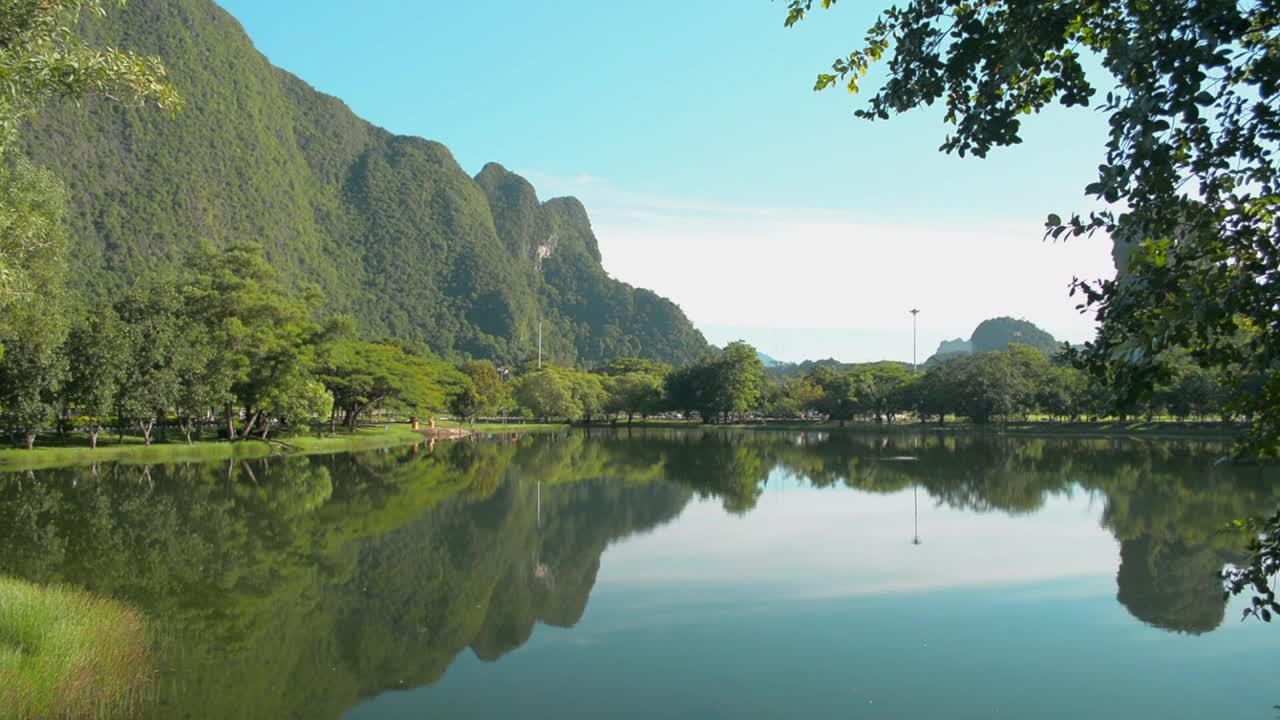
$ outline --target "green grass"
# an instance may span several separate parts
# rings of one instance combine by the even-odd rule
[[[189,446],[180,434],[171,432],[169,442],[155,442],[149,447],[142,444],[140,438],[126,436],[124,445],[117,444],[115,436],[100,435],[97,449],[90,448],[87,435],[74,432],[64,439],[42,435],[32,450],[21,448],[0,448],[0,472],[41,469],[109,462],[120,462],[130,464],[154,464],[248,458],[294,452],[308,454],[329,453],[412,444],[423,441],[423,434],[412,431],[406,423],[390,423],[385,425],[358,428],[353,434],[340,429],[336,436],[301,435],[271,437],[271,441],[249,440],[234,443],[218,440],[197,441]]]
[[[39,586],[15,579],[0,577],[0,716],[8,718],[91,718],[121,716],[140,702],[153,676],[151,656],[144,619],[140,613],[116,602],[71,589]]]

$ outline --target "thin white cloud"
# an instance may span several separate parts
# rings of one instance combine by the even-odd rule
[[[770,330],[803,328],[865,335],[867,342],[853,358],[845,348],[842,359],[910,358],[910,326],[903,315],[910,307],[921,307],[920,350],[922,361],[941,340],[967,336],[982,319],[1004,315],[1025,317],[1062,339],[1080,341],[1093,336],[1093,318],[1079,314],[1068,292],[1073,277],[1093,279],[1113,276],[1109,243],[1101,238],[1045,243],[1042,217],[998,216],[951,211],[915,214],[826,208],[752,207],[626,190],[594,175],[590,183],[537,173],[527,174],[543,192],[577,194],[589,210],[608,272],[628,283],[653,290],[676,301],[701,326]]]

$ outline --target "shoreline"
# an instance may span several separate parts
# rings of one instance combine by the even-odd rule
[[[181,440],[142,446],[137,438],[129,436],[125,445],[118,445],[113,437],[101,436],[97,450],[85,444],[36,446],[32,451],[20,448],[0,448],[0,473],[58,469],[110,462],[126,464],[156,464],[254,458],[294,454],[327,454],[408,446],[424,442],[455,441],[482,434],[523,434],[556,431],[576,427],[593,430],[641,430],[664,429],[737,430],[760,432],[803,432],[909,434],[963,434],[996,436],[1231,441],[1245,434],[1247,424],[1155,422],[1063,422],[1029,421],[1000,425],[980,426],[959,422],[942,425],[911,422],[890,424],[825,422],[821,423],[787,422],[738,424],[704,424],[685,421],[648,421],[612,424],[570,425],[562,423],[520,424],[478,423],[474,426],[455,422],[442,422],[435,428],[411,429],[407,422],[361,427],[354,433],[326,437],[306,436],[284,436],[274,440],[199,441],[189,445]]]
[[[456,441],[481,433],[511,434],[555,431],[569,427],[563,424],[512,424],[478,423],[474,426],[453,422],[442,422],[435,428],[411,429],[409,423],[397,422],[360,427],[353,433],[342,432],[333,436],[300,435],[282,436],[265,441],[254,439],[236,441],[212,440],[197,441],[189,445],[181,438],[144,446],[139,438],[127,435],[125,445],[117,444],[116,435],[101,434],[97,449],[89,448],[87,438],[77,432],[71,444],[38,444],[31,451],[24,448],[0,448],[0,473],[32,471],[85,466],[101,463],[156,464],[248,459],[281,455],[328,454],[406,446],[435,441]]]
[[[409,429],[408,423],[396,423],[380,428],[360,428],[354,433],[325,437],[309,436],[283,436],[265,441],[254,439],[229,442],[224,440],[198,441],[188,445],[182,440],[141,445],[137,438],[127,437],[131,441],[119,446],[113,437],[100,436],[98,447],[93,450],[86,445],[63,445],[37,446],[33,449],[11,448],[0,449],[0,473],[75,467],[109,462],[127,464],[158,464],[178,462],[199,462],[229,459],[249,459],[279,455],[298,455],[322,454],[405,446],[423,442],[426,438],[420,433]]]
[[[704,429],[743,430],[761,432],[820,432],[862,434],[871,433],[896,434],[959,434],[1036,437],[1116,438],[1172,440],[1179,439],[1228,441],[1242,437],[1248,430],[1248,424],[1242,423],[1151,421],[1125,421],[1073,422],[1027,421],[981,426],[955,420],[942,426],[935,423],[903,422],[878,424],[873,422],[849,422],[842,426],[836,422],[781,422],[706,424],[686,421],[650,421],[616,424],[594,424],[586,427],[593,429]]]

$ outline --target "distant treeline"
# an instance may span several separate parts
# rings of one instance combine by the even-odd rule
[[[904,363],[884,362],[844,366],[817,365],[801,376],[780,379],[768,387],[763,409],[768,416],[781,418],[820,415],[836,420],[865,419],[892,423],[900,414],[944,422],[949,415],[978,424],[1037,416],[1060,420],[1122,418],[1229,419],[1237,415],[1230,398],[1234,395],[1218,375],[1198,367],[1185,358],[1170,358],[1164,378],[1148,394],[1130,397],[1117,395],[1113,385],[1070,365],[1069,354],[1047,355],[1038,348],[1011,343],[1007,350],[943,356],[918,374]]]
[[[404,417],[448,412],[466,419],[498,416],[586,422],[667,414],[714,423],[760,418],[893,421],[906,413],[920,419],[958,416],[977,424],[1035,414],[1064,419],[1110,416],[1230,417],[1229,393],[1214,376],[1188,363],[1171,365],[1167,381],[1147,398],[1116,398],[1103,383],[1028,346],[949,358],[920,373],[894,361],[848,366],[817,365],[801,376],[769,379],[753,347],[739,341],[682,369],[637,358],[617,359],[591,370],[534,365],[500,368],[485,360],[443,359],[403,341],[360,339],[349,316],[320,317],[321,294],[311,286],[287,287],[254,243],[238,243],[223,249],[204,248],[194,253],[182,273],[152,277],[122,293],[112,302],[79,307],[55,296],[40,314],[27,314],[0,327],[0,422],[16,443],[31,448],[42,431],[83,429],[94,446],[103,427],[138,433],[149,444],[155,430],[179,429],[188,443],[213,429],[224,439],[266,438],[275,430],[352,427],[375,410]]]

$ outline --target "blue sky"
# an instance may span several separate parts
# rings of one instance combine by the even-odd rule
[[[920,360],[944,338],[966,337],[980,320],[997,315],[1025,316],[1061,338],[1080,342],[1092,334],[1092,321],[1078,314],[1066,293],[1071,276],[1098,277],[1110,273],[1109,248],[1103,239],[1054,245],[1040,242],[1044,216],[1083,208],[1082,192],[1101,158],[1106,119],[1093,111],[1056,109],[1029,120],[1024,144],[981,161],[938,154],[947,127],[932,109],[873,124],[850,116],[861,99],[841,91],[811,92],[814,76],[861,37],[880,2],[843,2],[790,30],[784,28],[785,5],[767,0],[471,2],[223,0],[272,62],[348,103],[357,114],[392,131],[442,141],[471,174],[491,160],[529,177],[543,198],[571,194],[582,198],[592,217],[608,272],[624,281],[654,289],[678,302],[714,343],[744,337],[775,357],[794,360],[832,355],[845,360],[911,359],[910,307],[920,306]]]

